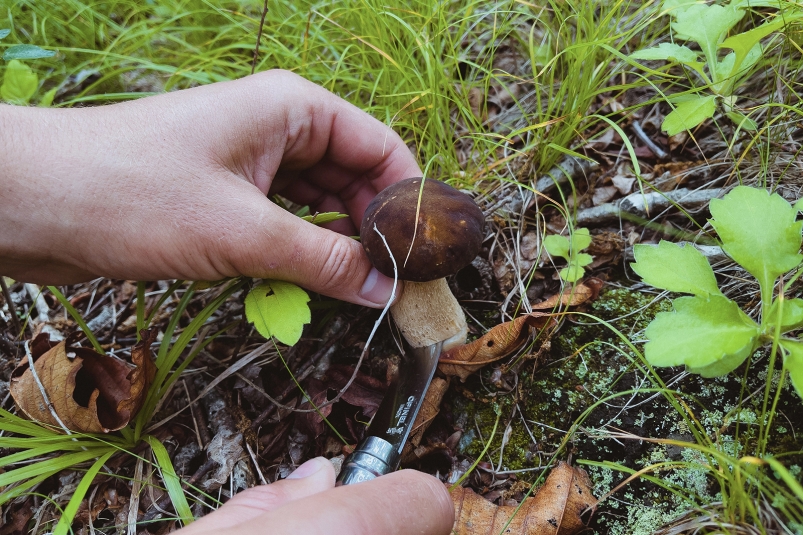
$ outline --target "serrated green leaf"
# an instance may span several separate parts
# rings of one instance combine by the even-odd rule
[[[745,11],[741,8],[730,5],[716,5],[696,4],[685,9],[678,10],[676,18],[670,25],[678,38],[696,41],[702,50],[709,65],[712,66],[716,64],[717,56],[717,46],[724,40],[731,28],[743,18]]]
[[[10,29],[0,29],[0,39],[3,39],[9,35],[11,31]]]
[[[274,337],[281,342],[287,345],[294,345],[300,339],[304,325],[310,322],[311,318],[308,303],[310,299],[307,293],[302,289],[294,284],[285,281],[269,280],[252,289],[245,300],[245,311],[247,320],[253,323],[258,332],[266,338]]]
[[[792,299],[776,299],[773,303],[768,314],[768,322],[773,325],[777,325],[780,320],[781,332],[787,332],[791,330],[795,330],[803,327],[803,299],[797,298]],[[777,318],[779,309],[781,310],[781,317],[779,321]]]
[[[764,292],[770,292],[776,278],[799,265],[803,257],[799,252],[801,245],[801,233],[803,222],[795,222],[797,211],[785,200],[777,194],[770,195],[766,190],[742,186],[737,186],[721,200],[711,200],[710,210],[713,217],[711,221],[722,242],[724,251],[758,280]]]
[[[709,263],[703,254],[690,244],[680,245],[662,240],[656,245],[639,244],[634,246],[634,255],[636,262],[631,264],[631,268],[640,276],[644,282],[658,288],[674,292],[689,293],[700,296],[716,295],[721,293],[717,285],[715,275]]]
[[[577,228],[570,234],[571,253],[576,254],[585,249],[591,244],[592,238],[588,229],[586,228]]]
[[[660,312],[647,328],[645,336],[649,339],[645,347],[645,356],[648,362],[656,367],[684,365],[706,377],[725,374],[735,368],[754,351],[760,332],[759,326],[742,311],[736,303],[719,294],[706,297],[698,296],[677,298],[673,303],[674,312]]]
[[[313,224],[320,225],[349,217],[349,215],[337,212],[324,212],[322,213],[317,213],[313,215],[307,215],[301,216],[302,219]]]
[[[752,131],[756,131],[758,127],[757,123],[748,117],[738,112],[726,112],[728,117],[735,125],[743,130]]]
[[[55,55],[55,51],[46,50],[35,45],[27,44],[13,45],[4,51],[3,59],[7,61],[14,60],[30,60],[51,57]]]
[[[562,257],[568,261],[570,254],[570,239],[561,235],[548,235],[543,240],[543,246],[551,256]]]
[[[662,43],[657,47],[639,50],[629,56],[634,59],[651,60],[662,60],[673,61],[683,63],[696,63],[698,59],[698,53],[685,46],[672,43]]]
[[[803,398],[803,343],[790,340],[781,340],[780,344],[787,352],[785,356],[785,366],[789,373],[792,384],[800,397]]]
[[[6,102],[17,104],[27,104],[37,89],[38,85],[38,76],[25,64],[17,60],[12,60],[7,65],[4,76],[2,85],[0,85],[0,95]]]
[[[685,130],[691,130],[705,120],[712,117],[716,109],[715,101],[716,95],[698,96],[698,97],[678,103],[673,111],[666,116],[662,124],[662,130],[670,136],[677,134]]]

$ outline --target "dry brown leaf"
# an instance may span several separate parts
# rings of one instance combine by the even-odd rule
[[[449,386],[449,380],[435,377],[432,381],[426,392],[422,405],[416,417],[407,442],[404,447],[402,455],[402,462],[407,463],[412,462],[416,457],[414,451],[420,444],[424,433],[439,412],[441,403],[446,392]]]
[[[593,298],[596,293],[593,288],[585,284],[581,283],[560,293],[554,295],[542,302],[536,304],[532,304],[531,308],[535,310],[552,310],[556,309],[560,306],[578,306]]]
[[[103,433],[118,430],[127,425],[141,407],[156,370],[152,359],[150,347],[156,336],[154,331],[142,330],[142,340],[131,350],[133,366],[122,361],[76,345],[80,334],[70,336],[63,342],[51,343],[47,334],[38,336],[30,345],[36,376],[30,370],[27,358],[22,360],[12,374],[10,391],[19,408],[31,419],[59,428],[54,412],[67,428],[72,431],[88,433]],[[45,401],[42,389],[51,405]]]
[[[590,510],[596,505],[597,500],[591,492],[589,478],[585,471],[561,461],[552,471],[543,485],[534,496],[526,499],[518,506],[498,506],[479,496],[469,489],[458,487],[450,492],[455,508],[455,522],[451,535],[496,535],[502,533],[509,535],[570,535],[578,533],[586,529],[587,525],[584,519],[589,517]]]
[[[536,312],[519,317],[514,320],[497,325],[480,338],[470,343],[453,348],[440,355],[439,370],[447,376],[457,376],[463,381],[475,371],[484,365],[504,358],[520,348],[527,341],[530,332],[526,327],[535,328],[539,330],[550,330],[555,324],[551,314]]]

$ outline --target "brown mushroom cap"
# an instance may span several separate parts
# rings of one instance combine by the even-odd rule
[[[483,236],[484,218],[482,212],[469,196],[442,182],[432,179],[425,180],[419,206],[422,178],[410,178],[399,182],[383,190],[375,197],[366,210],[360,230],[362,244],[370,260],[380,272],[390,277],[394,276],[393,263],[381,238],[374,230],[374,225],[386,238],[396,262],[400,279],[418,282],[425,282],[441,278],[454,273],[474,259],[479,251]],[[418,225],[416,229],[416,214],[418,210]],[[411,250],[413,236],[415,241]]]

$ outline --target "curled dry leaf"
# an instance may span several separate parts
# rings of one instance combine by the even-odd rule
[[[554,295],[540,303],[532,304],[531,308],[535,310],[553,310],[560,307],[571,306],[578,306],[590,300],[594,299],[599,292],[599,288],[595,287],[596,283],[587,284],[583,283],[571,287],[560,293]],[[595,282],[599,279],[593,279]]]
[[[514,320],[497,325],[480,338],[470,343],[453,348],[440,355],[439,370],[447,376],[457,376],[463,381],[476,370],[489,363],[502,359],[522,347],[529,337],[530,332],[527,327],[536,329],[540,331],[549,331],[557,324],[550,314],[537,312],[518,317]]]
[[[422,440],[424,432],[426,431],[430,424],[439,413],[442,400],[449,386],[449,380],[435,377],[432,381],[426,392],[421,408],[416,417],[407,442],[402,453],[402,463],[410,463],[418,457],[416,451]]]
[[[40,335],[30,344],[36,377],[31,371],[27,358],[23,359],[12,374],[10,391],[18,407],[31,419],[56,427],[61,427],[54,415],[58,417],[69,430],[86,433],[104,433],[121,429],[128,424],[141,407],[156,371],[150,347],[156,336],[155,331],[142,330],[142,340],[132,348],[131,354],[133,365],[84,347],[76,345],[81,333],[69,336],[65,341],[57,343],[51,342],[47,334]]]
[[[498,506],[479,496],[470,489],[458,487],[450,492],[455,508],[455,523],[452,531],[452,535],[496,535],[502,533],[513,535],[570,535],[578,533],[586,529],[588,520],[597,502],[590,489],[591,483],[585,471],[561,461],[552,471],[543,485],[534,496],[526,499],[518,506]]]

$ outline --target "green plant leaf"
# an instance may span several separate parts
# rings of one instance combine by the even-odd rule
[[[47,91],[39,101],[38,106],[43,107],[50,107],[52,104],[58,88],[52,88],[51,90]]]
[[[735,125],[743,130],[752,131],[756,131],[758,127],[757,123],[748,117],[738,112],[732,112],[734,111],[725,113],[728,117]]]
[[[55,51],[45,50],[35,45],[27,44],[13,45],[4,51],[3,59],[7,61],[14,60],[30,60],[51,57],[55,55]]]
[[[570,234],[571,252],[573,254],[577,254],[584,249],[585,249],[592,243],[592,238],[588,229],[586,228],[577,228]]]
[[[564,258],[568,261],[570,254],[570,243],[569,238],[561,235],[548,235],[543,240],[543,246],[551,256],[556,256]]]
[[[194,521],[194,518],[181,486],[181,482],[174,470],[170,457],[164,445],[155,437],[147,434],[144,439],[151,447],[157,465],[161,473],[163,481],[178,516],[185,526]]]
[[[736,303],[719,294],[706,297],[697,296],[677,298],[673,303],[674,312],[660,312],[647,328],[645,336],[649,339],[645,347],[645,355],[648,362],[655,366],[672,366],[685,365],[692,371],[706,377],[722,375],[734,369],[754,351],[760,332],[759,326],[740,309]]]
[[[768,322],[773,325],[777,325],[779,321],[777,317],[779,308],[781,309],[780,328],[783,333],[803,327],[803,299],[797,298],[792,299],[775,300],[770,308]]]
[[[702,296],[721,294],[713,271],[708,261],[703,254],[690,244],[681,245],[663,240],[657,245],[638,244],[634,246],[634,255],[636,262],[631,264],[631,268],[642,278],[644,282],[658,288],[674,292],[687,293]]]
[[[0,95],[5,101],[15,104],[27,104],[37,89],[38,85],[38,76],[25,64],[17,60],[12,60],[7,65],[4,76],[2,85],[0,85]]]
[[[718,45],[722,48],[727,48],[734,51],[735,59],[733,67],[735,72],[728,74],[733,74],[752,65],[761,56],[760,40],[777,30],[782,28],[791,21],[801,18],[803,13],[798,12],[776,17],[775,19],[751,30],[731,36]],[[751,53],[755,54],[756,49],[759,55],[748,65],[742,65]]]
[[[737,186],[721,200],[715,199],[710,202],[711,221],[722,242],[724,251],[758,280],[762,288],[762,297],[768,302],[776,278],[799,265],[803,257],[799,252],[801,245],[801,233],[803,222],[795,222],[797,211],[785,200],[777,194],[770,195],[766,190],[742,186]]]
[[[672,16],[676,17],[678,13],[695,5],[696,4],[701,3],[701,0],[665,0],[662,4],[662,11],[667,12]]]
[[[96,475],[116,450],[111,450],[98,458],[82,477],[80,483],[73,492],[71,497],[60,519],[53,532],[53,535],[67,535],[70,531],[71,526],[78,510]]]
[[[662,60],[673,61],[683,63],[698,63],[698,53],[685,46],[672,43],[662,43],[657,47],[639,50],[629,56],[634,59],[651,60]]]
[[[662,124],[662,130],[670,136],[675,135],[685,130],[690,130],[709,118],[713,116],[716,108],[715,103],[716,95],[706,95],[683,101],[677,104],[674,110],[666,116]]]
[[[789,373],[793,385],[799,396],[803,399],[803,343],[785,339],[780,341],[780,345],[788,352],[785,356],[785,366]]]
[[[266,338],[274,337],[286,345],[294,345],[300,339],[304,325],[311,321],[310,309],[308,305],[309,297],[303,289],[289,282],[273,280],[268,280],[252,289],[245,300],[245,310],[248,321],[253,323],[258,332]]]
[[[11,32],[11,30],[9,29],[0,29],[0,39],[3,39],[8,36]]]
[[[305,215],[301,217],[303,219],[308,222],[318,225],[320,225],[349,217],[349,215],[337,212],[324,212],[311,215]]]
[[[716,5],[696,4],[687,8],[676,11],[676,20],[671,23],[671,27],[677,38],[696,41],[702,50],[710,67],[716,65],[718,44],[724,40],[727,34],[743,17],[745,12],[742,8],[731,5]]]

